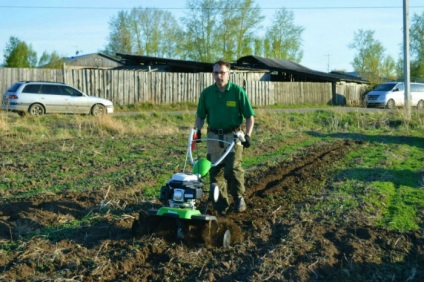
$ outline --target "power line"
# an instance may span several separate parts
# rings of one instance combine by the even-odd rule
[[[365,9],[402,9],[402,6],[350,6],[346,7],[336,6],[330,7],[278,7],[250,8],[248,9],[273,10],[285,9],[292,10],[342,10]],[[86,6],[74,6],[76,7],[68,6],[62,6],[64,7],[56,6],[10,6],[2,5],[0,8],[23,9],[69,9],[78,10],[129,10],[135,8],[135,7],[130,8],[126,7],[104,7],[92,6],[94,7]],[[170,7],[166,8],[148,7],[140,7],[144,9],[165,10],[189,10],[192,8]],[[424,6],[410,6],[409,9],[415,9],[424,8]],[[216,9],[229,9],[227,8],[213,8]],[[241,9],[239,8],[233,8],[236,9]]]

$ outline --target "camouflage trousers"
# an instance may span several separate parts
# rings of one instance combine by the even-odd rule
[[[210,183],[218,183],[220,194],[218,201],[213,205],[215,210],[221,212],[226,211],[230,205],[230,196],[234,197],[243,196],[245,192],[244,177],[244,170],[242,166],[243,147],[240,141],[238,140],[231,152],[227,156],[219,165],[211,168],[210,172]],[[228,145],[221,142],[207,140],[207,159],[213,163],[219,159]],[[218,139],[231,143],[234,138],[234,133],[219,135],[208,131],[207,136],[208,139]]]

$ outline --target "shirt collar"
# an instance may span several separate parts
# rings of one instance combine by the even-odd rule
[[[232,83],[230,80],[229,80],[227,85],[225,91],[229,91],[231,87]],[[216,82],[215,84],[216,90],[219,91],[220,91],[217,85],[216,86]]]

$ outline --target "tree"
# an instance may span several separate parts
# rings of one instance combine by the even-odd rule
[[[130,13],[121,10],[116,17],[112,18],[109,24],[110,31],[109,34],[109,42],[106,48],[106,53],[110,55],[117,53],[123,53],[163,57],[174,57],[178,56],[179,50],[179,44],[181,36],[181,29],[179,24],[170,12],[154,9],[133,8]]]
[[[260,25],[265,17],[261,15],[260,9],[258,5],[254,6],[254,1],[250,0],[223,0],[221,6],[222,8],[220,29],[223,33],[218,34],[216,39],[222,47],[222,53],[221,57],[229,61],[234,61],[243,56],[246,55],[252,54],[257,43],[255,34],[261,27]]]
[[[303,56],[303,52],[301,49],[301,35],[305,28],[294,24],[294,13],[284,8],[277,10],[274,16],[272,25],[267,30],[264,42],[264,56],[272,58],[300,62]]]
[[[197,61],[206,62],[210,62],[216,59],[220,54],[221,47],[219,43],[216,39],[220,30],[219,14],[220,10],[220,2],[213,0],[190,0],[186,2],[188,10],[186,16],[181,19],[185,25],[184,40],[183,44],[185,52],[184,57]]]
[[[132,42],[130,25],[131,23],[128,13],[124,11],[120,11],[117,16],[112,18],[109,23],[109,28],[110,30],[108,38],[109,41],[106,47],[105,53],[113,56],[117,53],[124,53],[131,54],[133,50],[132,49]]]
[[[245,55],[253,54],[264,55],[281,59],[300,61],[303,55],[301,48],[301,35],[304,29],[295,25],[293,13],[283,9],[276,12],[273,26],[269,28],[266,36],[262,37],[258,33],[262,28],[264,18],[261,14],[261,10],[254,0],[186,0],[186,15],[181,18],[182,28],[171,14],[163,10],[135,8],[130,13],[124,12],[119,12],[118,16],[111,20],[110,25],[109,42],[105,51],[110,55],[119,52],[154,56],[175,58],[205,62],[212,62],[221,58],[232,62]]]
[[[417,80],[424,81],[424,11],[421,15],[415,14],[413,15],[410,28],[410,49],[411,63],[410,61],[411,69],[411,80]]]
[[[134,50],[136,54],[160,57],[167,57],[178,56],[179,37],[181,33],[181,29],[179,24],[170,12],[154,9],[148,9],[136,8],[131,11],[131,30],[133,37],[133,41],[135,46]]]
[[[11,36],[8,41],[4,50],[4,62],[5,60],[4,66],[6,67],[25,68],[29,68],[36,67],[37,63],[37,53],[33,50],[32,46],[27,44],[23,41],[16,37]]]
[[[363,30],[361,29],[354,33],[354,38],[353,43],[349,44],[349,48],[356,49],[358,53],[355,56],[352,65],[356,71],[360,74],[360,76],[368,80],[372,84],[378,84],[387,79],[392,80],[396,78],[395,73],[395,62],[393,58],[384,54],[385,50],[381,43],[377,40],[374,39],[374,31],[370,30]]]
[[[44,51],[38,62],[38,66],[44,68],[57,69],[62,68],[63,64],[66,59],[65,57],[61,56],[55,51],[53,51],[50,55],[48,52]]]
[[[257,38],[256,33],[261,27],[260,25],[264,18],[261,14],[259,6],[255,4],[253,0],[192,0],[187,2],[188,11],[187,16],[182,19],[185,27],[185,43],[186,57],[195,60],[206,62],[210,62],[222,58],[230,62],[235,60],[244,55],[251,54],[257,46]]]
[[[163,40],[161,45],[162,47],[161,52],[165,58],[180,58],[184,52],[183,47],[181,43],[183,36],[183,32],[182,28],[176,19],[169,14],[165,16],[166,21],[162,22],[162,34]]]

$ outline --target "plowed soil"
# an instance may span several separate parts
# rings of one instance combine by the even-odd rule
[[[133,223],[138,220],[139,212],[160,205],[156,203],[135,201],[135,196],[124,193],[110,195],[110,199],[120,199],[106,203],[104,192],[95,191],[69,192],[59,194],[47,193],[22,199],[2,200],[0,208],[0,242],[5,246],[23,237],[22,244],[14,250],[0,252],[0,280],[7,281],[316,281],[424,281],[423,232],[398,232],[371,226],[362,214],[349,215],[350,220],[325,221],[318,217],[308,215],[308,209],[317,201],[322,201],[331,187],[331,173],[337,165],[337,160],[343,159],[346,153],[363,144],[351,141],[338,140],[332,143],[323,143],[304,150],[291,159],[271,166],[260,166],[248,170],[246,180],[248,210],[243,213],[229,212],[225,217],[217,218],[221,222],[229,222],[238,226],[240,231],[229,248],[215,247],[194,238],[189,244],[179,241],[171,236],[164,237],[157,234],[135,235],[130,231]],[[48,235],[36,231],[61,222],[69,223],[62,229],[55,229]],[[100,216],[90,218],[85,225],[73,229],[72,220],[84,221],[87,216],[94,213]],[[29,173],[37,167],[26,168]]]

